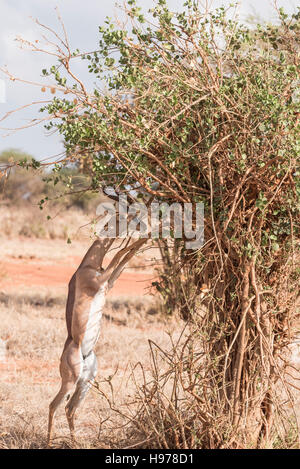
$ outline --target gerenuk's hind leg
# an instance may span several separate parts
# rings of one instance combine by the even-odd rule
[[[61,358],[60,371],[61,376],[62,380],[61,387],[58,393],[50,404],[49,409],[48,432],[47,442],[49,447],[51,442],[53,425],[53,421],[54,415],[56,411],[59,406],[63,401],[66,395],[70,393],[74,387],[80,376],[81,372],[83,368],[83,362],[78,346],[72,342],[65,349]]]
[[[82,372],[77,382],[75,391],[74,393],[68,402],[66,408],[66,414],[68,421],[70,430],[71,438],[73,442],[75,441],[74,426],[74,419],[75,413],[77,409],[83,401],[95,378],[97,373],[97,360],[93,351],[83,360],[83,367]]]
[[[66,382],[67,383],[62,383],[61,387],[58,393],[54,399],[50,404],[49,409],[48,430],[47,444],[50,445],[52,437],[53,421],[54,415],[57,409],[64,399],[67,394],[71,391],[74,386],[74,383],[70,383]]]

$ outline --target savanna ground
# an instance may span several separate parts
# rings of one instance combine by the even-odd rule
[[[0,324],[1,354],[0,368],[1,372],[0,393],[0,448],[46,448],[46,434],[49,403],[57,392],[60,384],[58,365],[66,334],[65,317],[65,305],[68,281],[91,243],[88,233],[75,234],[78,227],[87,221],[80,210],[72,210],[59,216],[51,223],[43,223],[42,213],[32,208],[12,209],[4,205],[0,211],[1,238],[0,285]],[[101,392],[92,389],[78,412],[76,422],[78,446],[88,448],[104,448],[125,447],[133,442],[134,438],[127,439],[127,428],[116,428],[127,420],[111,409],[110,405],[127,415],[135,412],[134,404],[129,408],[129,402],[134,400],[137,390],[132,377],[132,369],[138,362],[142,362],[146,374],[150,369],[148,338],[162,346],[167,346],[169,342],[168,331],[177,336],[183,325],[180,321],[162,319],[158,299],[151,295],[149,288],[155,276],[153,265],[157,254],[153,249],[134,259],[115,285],[108,298],[103,317],[101,334],[96,349],[99,364],[98,381]],[[64,448],[70,445],[68,428],[63,405],[58,411],[55,423],[55,435],[54,446]],[[68,236],[75,238],[70,245],[66,241]],[[135,373],[140,376],[141,371],[136,368]]]
[[[51,207],[51,220],[32,203],[16,205],[4,200],[0,207],[0,390],[0,449],[46,448],[48,407],[60,386],[59,359],[66,336],[65,315],[65,306],[68,282],[92,241],[90,223],[92,212],[77,208]],[[147,437],[154,431],[136,429],[137,413],[144,399],[143,384],[153,378],[153,371],[149,341],[153,341],[162,350],[170,350],[179,339],[183,341],[186,333],[184,322],[177,317],[167,318],[162,314],[160,301],[151,288],[151,284],[157,275],[156,268],[160,261],[159,251],[151,248],[133,258],[109,294],[102,319],[102,329],[96,349],[99,367],[97,379],[98,388],[92,388],[83,404],[78,410],[76,422],[77,448],[131,448],[156,447],[155,442]],[[72,448],[69,436],[69,431],[62,404],[55,419],[55,436],[53,448]],[[281,398],[284,412],[291,416],[292,426],[288,422],[287,437],[294,441],[297,430],[290,400]],[[295,376],[300,364],[300,343],[294,343],[292,350],[290,375]],[[291,388],[295,398],[294,407],[299,421],[300,398],[299,381],[288,378],[295,387]],[[290,442],[279,439],[275,447],[289,447]],[[159,372],[163,375],[163,360]]]

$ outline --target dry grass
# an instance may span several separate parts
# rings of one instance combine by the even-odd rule
[[[78,447],[91,448],[158,447],[150,424],[167,427],[174,417],[173,428],[178,424],[176,413],[170,414],[168,402],[161,399],[171,395],[173,378],[167,380],[163,377],[170,363],[160,350],[172,351],[169,332],[175,345],[185,324],[177,319],[166,320],[160,315],[159,307],[151,297],[108,298],[103,317],[101,334],[96,348],[99,364],[98,389],[93,388],[78,412],[76,422]],[[65,295],[52,290],[51,294],[34,293],[30,294],[0,294],[0,338],[6,342],[6,359],[0,363],[2,378],[0,386],[1,405],[0,410],[0,448],[46,448],[46,433],[48,406],[59,387],[58,363],[66,332],[64,316]],[[58,411],[55,423],[55,448],[72,448],[63,407]],[[284,438],[280,435],[274,443],[277,447],[287,448],[294,444],[296,430],[291,421]],[[149,352],[149,339],[155,343],[155,361],[158,365],[158,374],[153,382],[153,357]],[[147,397],[155,382],[160,384],[159,391],[151,401]],[[173,448],[178,443],[166,434],[166,440]],[[151,412],[146,415],[141,410],[141,404]],[[183,335],[176,353],[185,342]],[[163,421],[157,413],[163,409]],[[134,415],[139,411],[138,425]],[[295,356],[299,362],[299,353]],[[188,413],[192,407],[187,407]]]
[[[184,325],[181,321],[175,319],[166,321],[160,314],[158,305],[150,298],[126,298],[109,298],[104,312],[101,335],[96,348],[99,364],[99,371],[97,381],[99,389],[93,388],[78,412],[76,424],[78,448],[158,447],[149,424],[154,419],[158,428],[162,425],[169,426],[171,413],[165,413],[169,406],[164,403],[164,422],[160,421],[154,412],[160,409],[156,399],[143,401],[152,412],[146,418],[140,413],[139,426],[134,419],[136,412],[140,410],[143,397],[143,389],[149,391],[153,385],[153,360],[149,352],[149,338],[162,349],[171,350],[170,334],[176,343]],[[58,363],[66,332],[64,317],[65,295],[51,295],[34,294],[30,295],[0,295],[0,338],[6,341],[6,360],[0,364],[2,378],[0,386],[1,405],[0,410],[0,448],[46,448],[46,434],[48,406],[59,387]],[[58,411],[55,423],[55,448],[72,448],[69,438],[69,433],[63,407]],[[154,347],[158,352],[156,359],[159,364],[158,379],[161,384],[168,363],[158,349]],[[287,430],[286,441],[278,437],[277,447],[288,447],[288,437],[294,442],[293,425]],[[173,381],[163,379],[164,384],[160,389],[160,396],[170,396]],[[143,384],[152,380],[152,384],[143,388]],[[171,439],[166,435],[166,439],[170,444]],[[146,440],[152,434],[152,441]],[[141,400],[136,400],[138,392]],[[185,340],[182,336],[181,347]]]
[[[49,211],[42,211],[36,206],[29,205],[22,207],[9,206],[0,206],[0,237],[12,239],[21,236],[27,238],[47,239],[51,240],[56,239],[60,239],[67,240],[68,238],[75,239],[85,239],[91,235],[92,229],[90,224],[94,215],[93,213],[85,213],[81,210],[74,208],[68,210],[55,208]],[[49,215],[52,219],[46,219]]]

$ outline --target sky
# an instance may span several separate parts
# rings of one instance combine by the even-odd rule
[[[58,8],[66,28],[72,49],[79,48],[81,52],[93,50],[97,47],[99,37],[98,28],[104,21],[106,16],[112,17],[120,15],[113,0],[46,0],[0,0],[0,68],[6,67],[15,76],[31,82],[43,82],[41,70],[54,64],[53,57],[26,49],[21,49],[19,43],[15,39],[19,37],[32,41],[41,39],[42,30],[33,20],[38,19],[40,23],[60,31],[55,8]],[[26,128],[30,120],[35,117],[41,117],[37,110],[42,106],[38,104],[32,108],[21,108],[28,103],[52,98],[50,92],[42,93],[40,87],[8,80],[0,70],[0,151],[10,148],[15,148],[33,155],[37,160],[46,160],[57,157],[63,150],[62,137],[57,133],[49,135],[42,125]],[[240,15],[242,19],[252,14],[270,21],[274,15],[272,0],[241,0]],[[84,61],[79,61],[75,64],[75,70],[85,82],[92,85],[94,80],[84,67]],[[283,6],[286,11],[295,11],[297,0],[277,0],[278,7]],[[180,11],[185,0],[168,0],[168,4],[171,10]],[[233,0],[209,0],[210,8],[230,4]],[[153,0],[139,0],[139,5],[143,7],[146,11],[153,6]],[[1,120],[6,114],[18,108],[22,109],[9,115],[7,119]],[[21,127],[26,127],[17,131],[6,130]]]

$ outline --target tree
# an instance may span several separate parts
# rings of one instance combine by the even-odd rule
[[[100,30],[99,48],[90,54],[71,53],[66,36],[57,47],[58,64],[42,74],[55,77],[57,90],[65,93],[66,97],[54,97],[51,103],[43,108],[50,116],[49,130],[57,129],[64,138],[69,161],[87,161],[93,178],[92,190],[108,184],[122,191],[129,187],[139,187],[158,200],[181,203],[202,201],[205,206],[205,245],[197,251],[186,251],[183,241],[176,248],[176,265],[171,263],[169,273],[161,286],[166,296],[175,290],[165,288],[173,282],[175,272],[181,271],[184,275],[176,277],[176,305],[192,323],[193,332],[205,353],[198,362],[187,390],[197,401],[200,416],[196,447],[236,447],[269,445],[274,435],[274,418],[278,416],[276,385],[279,379],[289,395],[284,378],[284,352],[293,334],[297,316],[296,300],[299,295],[299,114],[299,45],[300,13],[287,16],[281,8],[278,12],[279,23],[250,28],[238,21],[231,9],[220,8],[213,12],[202,11],[197,1],[187,0],[181,13],[171,13],[165,0],[159,0],[147,16],[134,0],[128,0],[125,9],[127,26],[108,20]],[[83,58],[96,79],[106,83],[107,89],[104,93],[97,87],[89,94],[83,82],[72,73],[70,63],[74,56]],[[205,305],[207,314],[200,314],[201,304]]]

